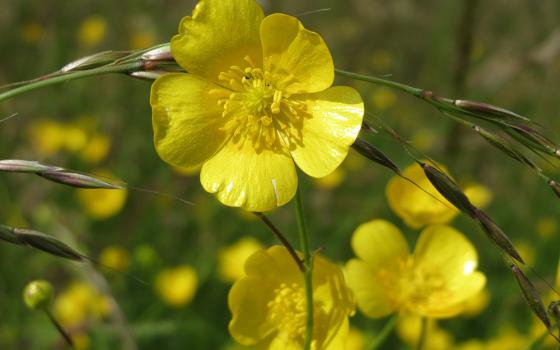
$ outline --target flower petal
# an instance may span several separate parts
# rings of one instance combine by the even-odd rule
[[[307,105],[307,111],[309,115],[304,118],[302,127],[300,131],[302,139],[291,152],[292,156],[299,167],[310,176],[321,177],[328,175],[336,169],[346,157],[350,147],[357,137],[361,127],[364,110],[363,102],[358,92],[351,87],[341,86],[336,86],[318,93],[301,96]]]
[[[220,73],[226,71],[232,66],[236,65],[241,67],[248,66],[248,62],[244,62],[244,57],[249,56],[257,66],[262,66],[262,53],[259,34],[260,25],[264,15],[261,9],[255,0],[200,0],[193,12],[192,17],[188,16],[183,18],[179,26],[179,33],[171,41],[171,50],[173,56],[180,66],[190,73],[202,76],[216,82]]]
[[[363,313],[369,317],[376,318],[383,317],[394,312],[395,308],[385,287],[380,279],[376,278],[377,271],[366,263],[357,259],[352,259],[347,264],[345,268],[345,275],[347,283],[350,288],[354,293],[358,307]]]
[[[156,80],[152,86],[151,93],[152,118],[154,131],[154,143],[159,156],[165,161],[174,166],[192,167],[202,163],[213,155],[220,147],[225,139],[224,134],[220,129],[223,121],[216,97],[208,92],[218,86],[201,78],[188,74],[178,73],[164,75]]]
[[[280,153],[265,149],[257,153],[251,141],[245,141],[241,146],[230,139],[218,153],[203,165],[201,172],[201,182],[205,190],[211,193],[216,193],[219,201],[223,204],[235,207],[242,207],[249,211],[261,212],[270,210],[289,202],[294,195],[297,188],[297,176],[292,159],[288,154]]]
[[[447,317],[459,313],[464,307],[464,302],[475,295],[484,287],[486,279],[482,273],[476,271],[478,263],[477,253],[473,245],[459,232],[451,227],[442,225],[429,226],[421,233],[414,252],[415,268],[419,271],[423,271],[431,276],[432,281],[437,280],[437,286],[423,302],[416,306],[414,311],[421,313],[426,316],[437,317]]]
[[[274,290],[278,285],[277,281],[271,278],[266,278],[262,276],[246,276],[235,282],[228,295],[228,302],[229,308],[232,314],[232,319],[229,324],[229,332],[236,341],[244,345],[251,345],[257,343],[275,331],[274,325],[267,321],[268,303],[274,296]]]
[[[353,234],[351,244],[356,256],[363,260],[372,268],[375,269],[380,266],[395,261],[401,261],[407,258],[409,254],[408,244],[398,228],[388,221],[382,220],[373,220],[359,226]]]
[[[278,83],[287,85],[281,87],[289,94],[300,93],[309,93],[321,91],[331,86],[334,79],[334,64],[329,49],[320,35],[304,28],[300,21],[295,17],[283,14],[277,13],[268,16],[263,20],[260,29],[263,52],[264,66],[265,70],[280,78]],[[292,78],[289,82],[285,78]]]
[[[390,180],[386,188],[386,195],[391,209],[409,226],[413,228],[419,228],[431,224],[442,224],[450,221],[459,213],[433,186],[427,178],[422,169],[418,164],[413,164],[405,169],[403,173],[404,177],[408,178],[415,182],[419,186],[438,200],[435,199],[420,189],[401,177],[395,176]],[[445,170],[440,164],[438,168]]]

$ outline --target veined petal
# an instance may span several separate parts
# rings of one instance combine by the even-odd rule
[[[426,316],[441,317],[451,316],[461,311],[464,306],[464,301],[472,297],[484,287],[486,279],[484,275],[476,270],[478,263],[477,253],[473,245],[459,232],[451,227],[442,225],[436,225],[426,228],[420,235],[414,254],[414,268],[430,276],[433,284],[429,297],[414,307],[415,311],[420,312]]]
[[[352,259],[347,264],[344,270],[347,284],[354,293],[357,303],[359,309],[366,315],[373,318],[379,318],[393,313],[396,309],[391,300],[383,283],[377,276],[377,271],[366,263],[357,259]]]
[[[179,33],[171,41],[171,50],[173,56],[180,66],[190,73],[196,74],[217,82],[219,74],[226,71],[232,66],[247,67],[249,62],[244,61],[244,57],[249,56],[257,66],[262,66],[262,52],[259,34],[260,25],[264,16],[262,10],[255,0],[200,0],[193,12],[192,16],[184,17],[179,26]]]
[[[390,264],[393,262],[406,260],[409,254],[408,244],[399,229],[390,222],[383,220],[373,220],[359,226],[353,234],[351,244],[355,254],[372,268],[375,269],[381,265]]]
[[[351,87],[341,86],[336,86],[318,93],[300,96],[307,105],[307,113],[304,117],[300,132],[301,136],[301,142],[296,142],[296,148],[290,151],[297,165],[307,174],[314,177],[322,177],[328,175],[338,167],[346,157],[351,146],[357,137],[361,127],[364,110],[363,102],[358,92]]]
[[[202,163],[213,155],[224,142],[224,134],[219,128],[224,124],[217,98],[209,91],[218,88],[215,84],[193,75],[181,73],[163,75],[153,83],[151,90],[152,119],[153,123],[155,148],[162,159],[173,166],[192,167]]]
[[[276,82],[281,84],[283,90],[290,94],[299,93],[309,93],[321,91],[331,86],[334,79],[334,64],[329,49],[320,35],[304,28],[300,21],[295,17],[283,14],[277,13],[268,16],[263,20],[260,29],[263,52],[264,66],[266,70],[277,76]]]
[[[270,210],[289,202],[294,195],[297,188],[297,176],[293,162],[290,156],[285,153],[280,153],[265,149],[257,153],[251,141],[247,140],[240,145],[231,139],[221,148],[221,150],[203,165],[200,176],[202,185],[207,192],[216,193],[218,200],[223,204],[235,207],[242,207],[249,211],[261,212]]]

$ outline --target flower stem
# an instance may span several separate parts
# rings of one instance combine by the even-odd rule
[[[385,341],[394,328],[396,324],[396,322],[398,318],[398,314],[394,314],[387,322],[383,327],[376,337],[374,339],[370,345],[368,349],[370,350],[374,350],[379,348]]]
[[[74,71],[67,73],[57,74],[53,74],[45,76],[44,79],[36,79],[24,85],[12,89],[2,93],[0,93],[0,102],[24,93],[38,89],[46,86],[58,84],[78,79],[94,76],[112,73],[125,73],[137,70],[141,68],[143,63],[140,61],[125,64],[109,65],[91,69],[79,71]]]
[[[421,320],[421,326],[419,339],[417,345],[416,350],[423,350],[426,343],[427,334],[428,322],[428,318],[426,317],[422,317]]]
[[[59,333],[63,338],[67,344],[71,349],[75,349],[75,347],[72,340],[70,336],[64,329],[62,326],[56,319],[48,309],[44,309],[45,312],[51,322],[55,327]]]
[[[253,214],[259,218],[271,231],[281,242],[288,251],[298,266],[301,272],[305,273],[305,267],[302,260],[300,258],[293,247],[282,233],[263,213],[259,212],[253,212]]]
[[[300,242],[304,257],[304,268],[305,266],[304,277],[305,290],[306,298],[307,310],[306,331],[304,343],[304,350],[310,350],[313,337],[313,323],[314,319],[313,314],[314,308],[313,297],[312,276],[313,264],[309,244],[309,239],[307,231],[300,186],[298,187],[295,198],[295,206],[300,238]]]

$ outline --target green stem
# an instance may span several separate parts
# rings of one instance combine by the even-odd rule
[[[427,334],[428,322],[428,318],[422,316],[421,321],[421,327],[419,339],[417,345],[416,350],[423,350],[426,343]]]
[[[425,90],[417,88],[385,79],[378,77],[364,75],[339,69],[335,69],[335,72],[339,75],[347,77],[352,79],[359,80],[384,86],[396,89],[403,92],[410,94],[416,97],[424,99]]]
[[[385,341],[389,335],[393,330],[396,324],[398,318],[398,314],[394,314],[387,322],[382,329],[374,339],[370,345],[368,349],[370,350],[374,350],[379,348]]]
[[[304,350],[310,350],[313,337],[313,304],[314,306],[313,299],[312,274],[313,266],[311,254],[309,246],[309,239],[307,231],[302,199],[300,186],[298,186],[295,199],[296,214],[300,238],[300,242],[304,257],[304,265],[305,269],[304,274],[304,279],[306,300],[307,310],[306,331],[304,343]]]
[[[116,65],[109,65],[87,70],[79,71],[75,71],[59,75],[47,76],[44,79],[31,82],[28,84],[12,89],[0,94],[0,102],[21,94],[41,88],[46,86],[58,84],[78,79],[94,76],[113,73],[124,73],[139,70],[142,66],[143,62],[133,62],[129,63]]]
[[[75,349],[75,347],[72,340],[70,336],[62,326],[56,319],[48,309],[44,309],[44,310],[52,324],[53,324],[59,333],[63,338],[67,344],[71,349]]]

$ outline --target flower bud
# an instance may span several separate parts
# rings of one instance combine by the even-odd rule
[[[36,280],[29,283],[25,288],[23,294],[23,298],[26,305],[29,309],[35,310],[40,309],[44,309],[48,308],[53,299],[54,294],[54,290],[52,286],[48,281],[42,280]]]

